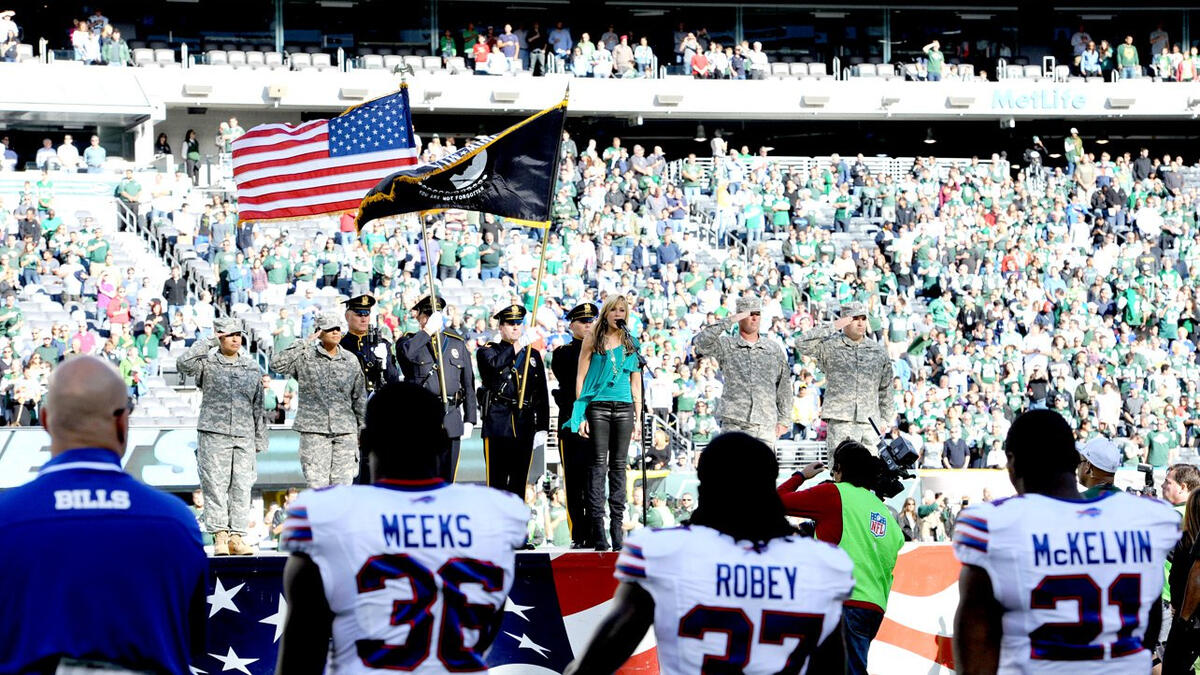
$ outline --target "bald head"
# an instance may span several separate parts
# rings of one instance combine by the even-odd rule
[[[128,413],[114,414],[125,409],[128,396],[125,385],[118,371],[107,361],[91,356],[76,356],[65,361],[54,370],[50,378],[46,404],[42,413],[42,422],[51,437],[51,454],[56,455],[67,450],[83,447],[100,447],[109,449],[119,455],[124,455],[128,426]]]

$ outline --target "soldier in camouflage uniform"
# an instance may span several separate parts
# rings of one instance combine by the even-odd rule
[[[197,340],[177,361],[178,372],[195,377],[202,399],[197,429],[198,434],[197,462],[205,505],[204,514],[206,529],[214,536],[214,554],[254,554],[255,549],[241,541],[249,523],[251,489],[256,479],[255,454],[267,449],[267,430],[263,410],[262,371],[251,357],[240,352],[244,330],[241,320],[225,317],[214,322],[215,337]]]
[[[854,440],[862,443],[874,453],[879,438],[869,421],[874,420],[882,433],[892,427],[895,415],[892,383],[893,371],[890,358],[883,345],[867,337],[867,310],[861,303],[853,302],[842,306],[837,320],[831,324],[814,327],[797,338],[796,348],[800,354],[814,359],[825,377],[826,382],[822,405],[822,417],[827,425],[826,440],[831,453],[843,440]]]
[[[735,314],[703,328],[692,340],[697,356],[714,358],[719,364],[725,385],[720,404],[720,424],[722,431],[742,431],[762,441],[773,449],[778,438],[790,427],[792,410],[791,374],[782,345],[760,337],[761,300],[755,296],[738,298]],[[729,335],[729,330],[736,323],[739,329],[738,336]]]
[[[313,488],[350,484],[358,472],[359,455],[358,434],[363,425],[367,398],[364,375],[354,355],[338,345],[342,335],[341,321],[335,314],[322,314],[316,324],[317,332],[305,340],[297,341],[273,357],[271,367],[275,371],[295,378],[299,386],[299,405],[293,428],[300,433],[300,460],[308,486]]]

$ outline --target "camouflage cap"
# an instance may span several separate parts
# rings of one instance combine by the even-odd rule
[[[341,317],[333,313],[326,312],[319,315],[316,321],[315,326],[317,330],[325,331],[341,328],[342,322]]]
[[[839,317],[843,318],[850,317],[867,316],[868,312],[864,304],[860,302],[849,302],[840,306],[839,311]]]
[[[238,333],[244,333],[245,329],[243,323],[240,319],[232,317],[219,318],[214,320],[214,332],[219,335]]]
[[[739,297],[736,303],[736,310],[738,313],[745,312],[760,312],[762,308],[762,302],[760,297],[751,295],[753,296],[747,296]]]

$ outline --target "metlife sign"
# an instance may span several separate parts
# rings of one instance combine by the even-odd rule
[[[1059,111],[1066,112],[1081,111],[1089,105],[1087,93],[1067,87],[1042,87],[1031,90],[1008,88],[998,89],[992,93],[991,108],[996,111]]]

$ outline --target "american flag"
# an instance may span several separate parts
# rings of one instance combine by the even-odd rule
[[[368,190],[399,169],[417,163],[417,151],[412,129],[407,87],[398,92],[360,105],[330,120],[315,120],[298,125],[266,124],[255,127],[233,142],[233,165],[241,219],[250,221],[296,218],[355,211]]]
[[[613,576],[616,553],[518,553],[516,560],[516,581],[504,608],[503,622],[486,659],[491,673],[498,675],[553,675],[560,672],[585,648],[599,620],[608,613],[617,584]],[[252,557],[211,557],[208,599],[207,645],[199,663],[192,664],[193,675],[216,675],[235,670],[245,675],[272,675],[287,607],[282,594],[282,571],[285,555],[264,555]],[[655,675],[658,671],[653,640],[641,643],[630,661],[619,672],[623,675]]]

